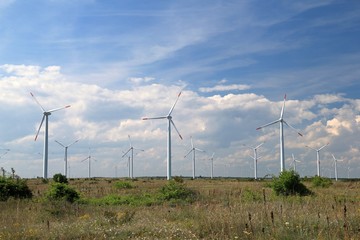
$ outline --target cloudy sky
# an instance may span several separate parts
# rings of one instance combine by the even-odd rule
[[[253,177],[252,150],[243,145],[256,146],[265,141],[259,150],[258,177],[279,172],[279,128],[278,124],[256,131],[257,127],[278,119],[285,93],[287,97],[284,119],[304,135],[300,137],[288,127],[284,126],[286,168],[291,168],[291,153],[298,160],[297,169],[301,176],[312,176],[316,174],[316,151],[306,147],[318,148],[329,143],[320,153],[322,175],[334,177],[333,155],[344,162],[338,162],[339,177],[358,177],[360,173],[359,157],[360,93],[360,1],[219,1],[215,0],[183,1],[160,1],[32,0],[28,1],[0,0],[0,145],[1,151],[0,166],[9,172],[12,167],[20,177],[42,176],[43,127],[38,139],[34,140],[43,112],[31,96],[31,91],[46,110],[71,104],[70,108],[54,112],[49,118],[49,176],[63,171],[64,149],[55,140],[66,145],[81,139],[69,148],[70,177],[87,177],[88,163],[81,161],[91,154],[92,176],[127,176],[127,159],[120,156],[129,148],[128,134],[134,147],[145,151],[135,151],[134,176],[166,176],[166,152],[167,120],[144,121],[140,118],[166,115],[182,89],[182,94],[173,112],[173,119],[184,140],[181,140],[173,130],[172,141],[173,175],[192,176],[192,156],[183,157],[191,149],[190,139],[192,135],[195,146],[206,151],[197,153],[196,176],[210,176],[210,156],[214,152],[214,176]]]

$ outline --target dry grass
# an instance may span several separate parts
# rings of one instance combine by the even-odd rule
[[[360,182],[337,182],[328,188],[322,188],[312,189],[317,195],[306,197],[278,197],[273,194],[271,189],[265,187],[267,182],[256,182],[225,179],[208,180],[204,179],[188,180],[184,182],[187,187],[196,190],[199,194],[199,199],[195,202],[190,204],[165,202],[161,204],[149,206],[74,204],[44,201],[42,197],[48,186],[36,179],[27,181],[35,196],[33,200],[11,200],[7,202],[0,202],[0,239],[360,239]],[[166,180],[154,179],[140,179],[131,182],[133,188],[125,189],[118,189],[114,187],[115,179],[95,179],[89,180],[79,179],[70,181],[71,185],[81,192],[82,198],[100,198],[110,194],[130,195],[149,194],[156,194],[162,186],[166,185]]]

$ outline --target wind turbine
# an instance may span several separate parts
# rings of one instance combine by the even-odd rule
[[[191,142],[191,146],[192,148],[190,150],[184,157],[185,159],[192,151],[193,155],[193,179],[195,179],[195,167],[196,163],[195,165],[196,160],[195,153],[196,151],[205,152],[204,150],[194,147],[193,141],[191,136],[190,138]]]
[[[296,163],[299,162],[301,162],[295,158],[293,153],[292,155],[292,159],[293,169],[295,173],[296,171]]]
[[[262,129],[263,128],[274,124],[279,123],[280,127],[280,170],[282,173],[285,167],[284,148],[284,143],[283,124],[285,124],[286,125],[295,131],[300,136],[302,136],[302,134],[300,133],[293,127],[285,121],[283,117],[284,113],[286,97],[286,93],[283,101],[283,105],[281,110],[280,117],[279,119],[264,125],[257,128],[256,130]]]
[[[215,154],[214,151],[209,160],[211,161],[211,179],[213,179],[213,168],[214,154]]]
[[[54,141],[56,142],[63,147],[64,147],[65,151],[64,162],[64,174],[67,178],[67,154],[68,148],[79,141],[80,140],[77,140],[68,145],[65,146],[65,145],[60,142],[56,140]]]
[[[328,145],[330,144],[328,143],[324,145],[318,149],[316,149],[306,145],[306,147],[307,147],[315,151],[316,151],[317,157],[317,176],[321,177],[320,174],[320,156],[319,154],[320,150],[321,150]]]
[[[260,157],[258,157],[257,153],[257,149],[261,148],[259,147],[261,146],[265,143],[264,142],[255,147],[249,147],[244,144],[244,146],[245,146],[253,150],[253,156],[249,155],[254,161],[254,179],[257,179],[257,163],[258,159],[262,158]]]
[[[81,162],[83,162],[87,160],[88,160],[88,177],[90,180],[91,174],[91,160],[90,147],[89,149],[89,156],[82,160]]]
[[[68,105],[65,106],[60,108],[56,108],[51,110],[46,111],[39,102],[36,98],[33,93],[30,92],[31,95],[35,101],[40,107],[43,113],[43,117],[40,124],[37,132],[35,137],[35,141],[36,141],[43,123],[45,119],[45,125],[44,140],[43,159],[43,178],[46,179],[47,179],[48,171],[48,119],[49,115],[53,112],[67,108],[71,107]]]
[[[133,165],[134,153],[134,149],[136,150],[143,151],[145,151],[141,149],[137,149],[132,146],[132,144],[131,140],[130,135],[128,135],[129,143],[130,143],[130,147],[122,156],[122,157],[126,156],[131,150],[131,161],[129,156],[129,169],[131,168],[131,173],[130,170],[128,170],[130,171],[128,172],[132,174],[129,174],[129,178],[133,178],[134,177],[133,174]]]
[[[166,116],[154,117],[145,117],[141,119],[143,120],[162,119],[167,119],[168,121],[168,128],[167,147],[167,180],[170,180],[171,178],[171,125],[172,125],[178,134],[181,140],[182,138],[182,137],[175,125],[172,119],[172,117],[171,115],[180,96],[182,92],[180,91],[175,102],[171,108],[169,112]]]
[[[334,160],[335,175],[335,180],[338,181],[337,165],[338,160],[339,161],[343,161],[344,160],[340,160],[336,159],[334,155],[332,153],[332,156]]]

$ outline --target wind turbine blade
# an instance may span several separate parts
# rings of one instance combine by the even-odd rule
[[[128,136],[130,147],[131,148],[132,148],[132,144],[131,139],[129,134]]]
[[[89,156],[84,159],[80,161],[83,162],[91,157]]]
[[[184,157],[185,158],[193,151],[194,151],[193,147]]]
[[[198,148],[193,148],[196,150],[201,152],[205,152],[206,151]]]
[[[211,155],[211,159],[213,159],[215,153],[213,151],[212,157]]]
[[[279,122],[281,120],[278,120],[271,122],[262,126],[258,127],[256,130],[262,129],[263,128],[274,124]]]
[[[299,132],[297,132],[299,131],[285,121],[283,121],[286,125],[296,132],[299,136],[304,136]]]
[[[69,147],[78,142],[79,140],[79,139],[75,141],[67,146],[68,147]]]
[[[35,101],[40,107],[43,112],[47,112],[45,110],[36,98],[32,92],[30,92],[31,95]]]
[[[142,120],[146,120],[159,119],[165,119],[168,117],[166,116],[163,116],[159,117],[143,117]]]
[[[321,150],[328,145],[330,144],[328,143],[326,144],[317,150],[320,151]]]
[[[191,144],[192,149],[194,149],[193,141],[192,136],[190,136]]]
[[[255,147],[255,149],[257,149],[264,144],[264,142]]]
[[[61,143],[59,141],[55,140],[55,142],[56,142],[60,145],[65,148],[65,146]]]
[[[177,103],[180,96],[182,92],[183,91],[180,91],[175,102],[171,108],[168,114],[168,116],[170,116],[172,112],[173,111],[175,106]]]
[[[127,153],[132,149],[130,148],[121,156],[123,157],[127,155]]]
[[[170,121],[173,126],[178,134],[181,140],[182,139],[183,139],[181,135],[175,125],[173,121],[172,120],[171,118]]]
[[[71,105],[69,105],[62,107],[53,109],[46,112],[50,113],[53,112],[67,108],[71,107],[69,106]]]
[[[135,150],[140,151],[144,151],[146,150],[136,148],[132,148]]]
[[[37,132],[35,137],[35,141],[36,141],[38,136],[43,123],[45,118],[45,114],[43,114],[43,117]]]
[[[280,119],[283,119],[284,110],[285,108],[286,94],[285,93],[283,103],[280,116]]]

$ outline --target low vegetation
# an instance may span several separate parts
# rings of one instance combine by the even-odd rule
[[[360,217],[359,213],[360,195],[360,181],[338,181],[325,188],[314,186],[311,179],[302,183],[313,195],[294,193],[293,189],[298,189],[298,186],[283,184],[290,189],[289,193],[277,195],[272,184],[281,178],[299,184],[296,173],[292,172],[273,180],[251,181],[232,179],[197,179],[193,180],[179,178],[169,181],[162,179],[140,178],[136,181],[125,179],[68,179],[68,184],[51,180],[47,183],[37,179],[28,180],[27,184],[34,194],[32,200],[25,200],[10,198],[0,203],[0,239],[305,239],[360,239]],[[48,198],[50,192],[55,189],[60,192],[65,192],[63,186],[73,189],[80,196],[72,202],[62,197]]]
[[[30,198],[32,197],[32,193],[27,184],[25,180],[17,179],[10,178],[0,177],[0,201],[5,201],[9,199],[9,198],[20,199]]]
[[[294,195],[298,195],[303,196],[310,195],[313,193],[301,182],[299,174],[292,170],[288,171],[285,170],[279,174],[279,177],[274,179],[271,185],[276,195],[281,195],[285,196]]]

